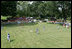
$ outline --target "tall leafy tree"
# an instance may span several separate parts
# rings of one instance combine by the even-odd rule
[[[71,17],[71,1],[58,1],[58,5],[62,8],[62,18],[64,18],[65,22],[68,17]]]
[[[6,16],[15,16],[16,14],[16,9],[17,1],[1,1],[1,15]]]

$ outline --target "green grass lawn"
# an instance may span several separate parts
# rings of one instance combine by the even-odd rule
[[[26,24],[20,25],[20,26],[16,24],[14,25],[5,25],[3,29],[1,31],[1,48],[71,48],[71,28],[68,29],[68,30],[60,25],[56,24],[43,23],[39,23],[37,24]],[[11,42],[8,42],[7,39],[7,35],[8,31],[10,34]],[[36,31],[36,28],[39,28],[39,34],[37,35],[35,31]],[[45,30],[43,30],[43,26],[45,25]],[[57,26],[60,26],[60,29],[57,29]],[[30,32],[30,30],[33,30],[33,32]]]
[[[1,16],[1,20],[8,20],[6,19],[12,16]]]
[[[2,20],[6,20],[8,18],[6,17],[1,17]]]

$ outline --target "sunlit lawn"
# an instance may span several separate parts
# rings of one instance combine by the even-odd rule
[[[16,24],[12,25],[5,25],[3,29],[1,29],[1,48],[71,48],[71,28],[68,29],[68,30],[62,26],[57,24],[42,23],[41,23],[37,23],[39,24],[28,24],[16,25],[18,24],[14,25]],[[8,42],[7,39],[7,35],[8,31],[10,34],[11,39],[10,37],[11,41],[12,42]],[[36,28],[39,28],[39,34],[36,34]],[[43,30],[43,26],[45,26],[45,30]],[[60,27],[58,30],[57,26],[61,26]],[[32,32],[29,31],[32,30]]]

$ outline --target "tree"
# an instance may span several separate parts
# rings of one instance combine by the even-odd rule
[[[62,19],[63,17],[65,22],[67,21],[65,20],[69,17],[71,17],[71,1],[58,1],[59,8],[60,6],[62,9]]]
[[[15,16],[16,14],[16,9],[17,1],[1,1],[1,15],[6,16]]]
[[[18,1],[17,4],[17,15],[21,17],[25,16],[28,17],[29,15],[29,10],[30,10],[28,1]]]

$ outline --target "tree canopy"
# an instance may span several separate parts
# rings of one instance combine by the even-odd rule
[[[52,17],[56,17],[57,19],[61,18],[62,20],[62,17],[65,21],[67,18],[71,18],[71,1],[7,1],[9,2],[5,1],[2,1],[1,4],[1,15],[10,15],[14,16],[15,15],[21,17],[25,16],[26,17],[33,17],[41,19],[43,18]],[[17,13],[17,14],[16,15],[16,13]]]
[[[1,1],[1,15],[6,16],[15,16],[16,14],[16,9],[17,1]]]

